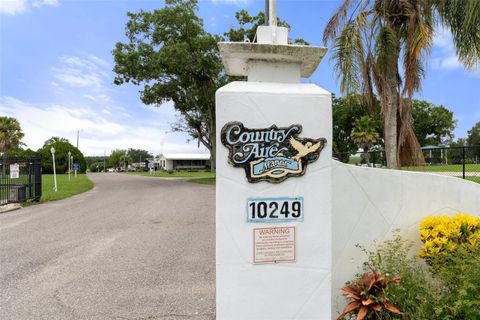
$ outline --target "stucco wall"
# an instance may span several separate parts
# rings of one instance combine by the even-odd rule
[[[332,306],[334,315],[344,307],[344,300],[339,289],[359,271],[365,256],[355,245],[360,244],[370,248],[375,242],[380,243],[391,237],[393,230],[400,229],[401,235],[407,239],[417,241],[420,246],[418,229],[419,223],[425,216],[437,214],[446,214],[450,215],[460,212],[476,215],[480,215],[480,184],[475,183],[456,178],[432,174],[360,167],[333,161],[332,177],[333,181],[333,269]]]
[[[304,127],[298,136],[318,139],[322,137],[331,142],[331,94],[312,84],[296,84],[241,82],[233,82],[218,90],[216,95],[217,153],[216,206],[216,289],[217,299],[216,320],[305,320],[330,318],[331,268],[331,146],[327,145],[322,151],[318,160],[308,165],[307,174],[299,178],[290,178],[279,184],[265,183],[248,183],[244,168],[236,168],[228,163],[228,149],[221,145],[220,133],[224,125],[232,121],[240,121],[248,128],[268,128],[274,124],[281,128],[300,123]],[[253,238],[255,228],[281,227],[282,226],[295,227],[295,263],[253,264],[254,249]],[[285,223],[248,223],[246,217],[246,199],[254,198],[295,197],[303,196],[305,220]]]

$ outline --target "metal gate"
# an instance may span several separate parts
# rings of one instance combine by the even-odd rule
[[[0,157],[0,205],[4,205],[10,203],[20,203],[29,200],[40,200],[42,187],[41,180],[41,165],[40,156],[37,152],[33,157],[10,157],[6,156]]]

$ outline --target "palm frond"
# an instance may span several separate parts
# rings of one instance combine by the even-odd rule
[[[440,15],[442,23],[450,28],[457,54],[461,62],[468,68],[474,68],[480,65],[480,1],[476,0],[464,0],[460,1],[450,0],[432,0]]]
[[[343,24],[344,21],[349,8],[351,6],[352,2],[351,0],[344,0],[344,1],[339,8],[336,13],[332,16],[327,24],[326,28],[324,30],[323,37],[323,41],[326,45],[328,41],[334,39],[337,35],[339,27]]]
[[[412,98],[414,92],[420,90],[421,85],[421,81],[424,76],[424,67],[423,69],[424,60],[429,54],[432,46],[433,38],[433,17],[431,8],[428,0],[422,0],[414,3],[408,7],[407,17],[406,21],[401,30],[403,40],[403,51],[404,55],[403,59],[404,71],[404,86],[402,94]]]
[[[335,68],[337,76],[340,81],[340,89],[342,93],[346,94],[358,92],[362,86],[361,72],[362,70],[361,64],[362,62],[361,58],[363,55],[363,40],[358,25],[353,21],[351,21],[346,24],[341,33],[335,40],[333,48],[332,59],[335,60]]]

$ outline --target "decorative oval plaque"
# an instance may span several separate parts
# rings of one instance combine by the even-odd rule
[[[246,177],[250,183],[265,181],[276,183],[282,182],[289,177],[295,177],[303,175],[308,164],[318,160],[321,151],[327,143],[325,138],[314,139],[297,137],[302,130],[302,126],[298,124],[278,128],[275,124],[268,128],[258,129],[251,129],[247,128],[240,122],[229,122],[223,126],[221,133],[221,140],[223,145],[229,149],[228,162],[235,167],[243,167],[246,173]]]

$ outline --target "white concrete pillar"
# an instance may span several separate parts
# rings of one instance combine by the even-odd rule
[[[325,52],[325,48],[267,45],[222,43],[220,48],[227,72],[233,75],[248,75],[249,82],[233,82],[219,89],[216,94],[217,168],[216,193],[216,268],[217,320],[250,320],[331,319],[332,222],[331,211],[331,147],[332,131],[331,94],[316,85],[298,83],[300,75],[304,77],[312,73]],[[264,66],[259,60],[268,61]],[[300,57],[310,57],[306,61]]]

